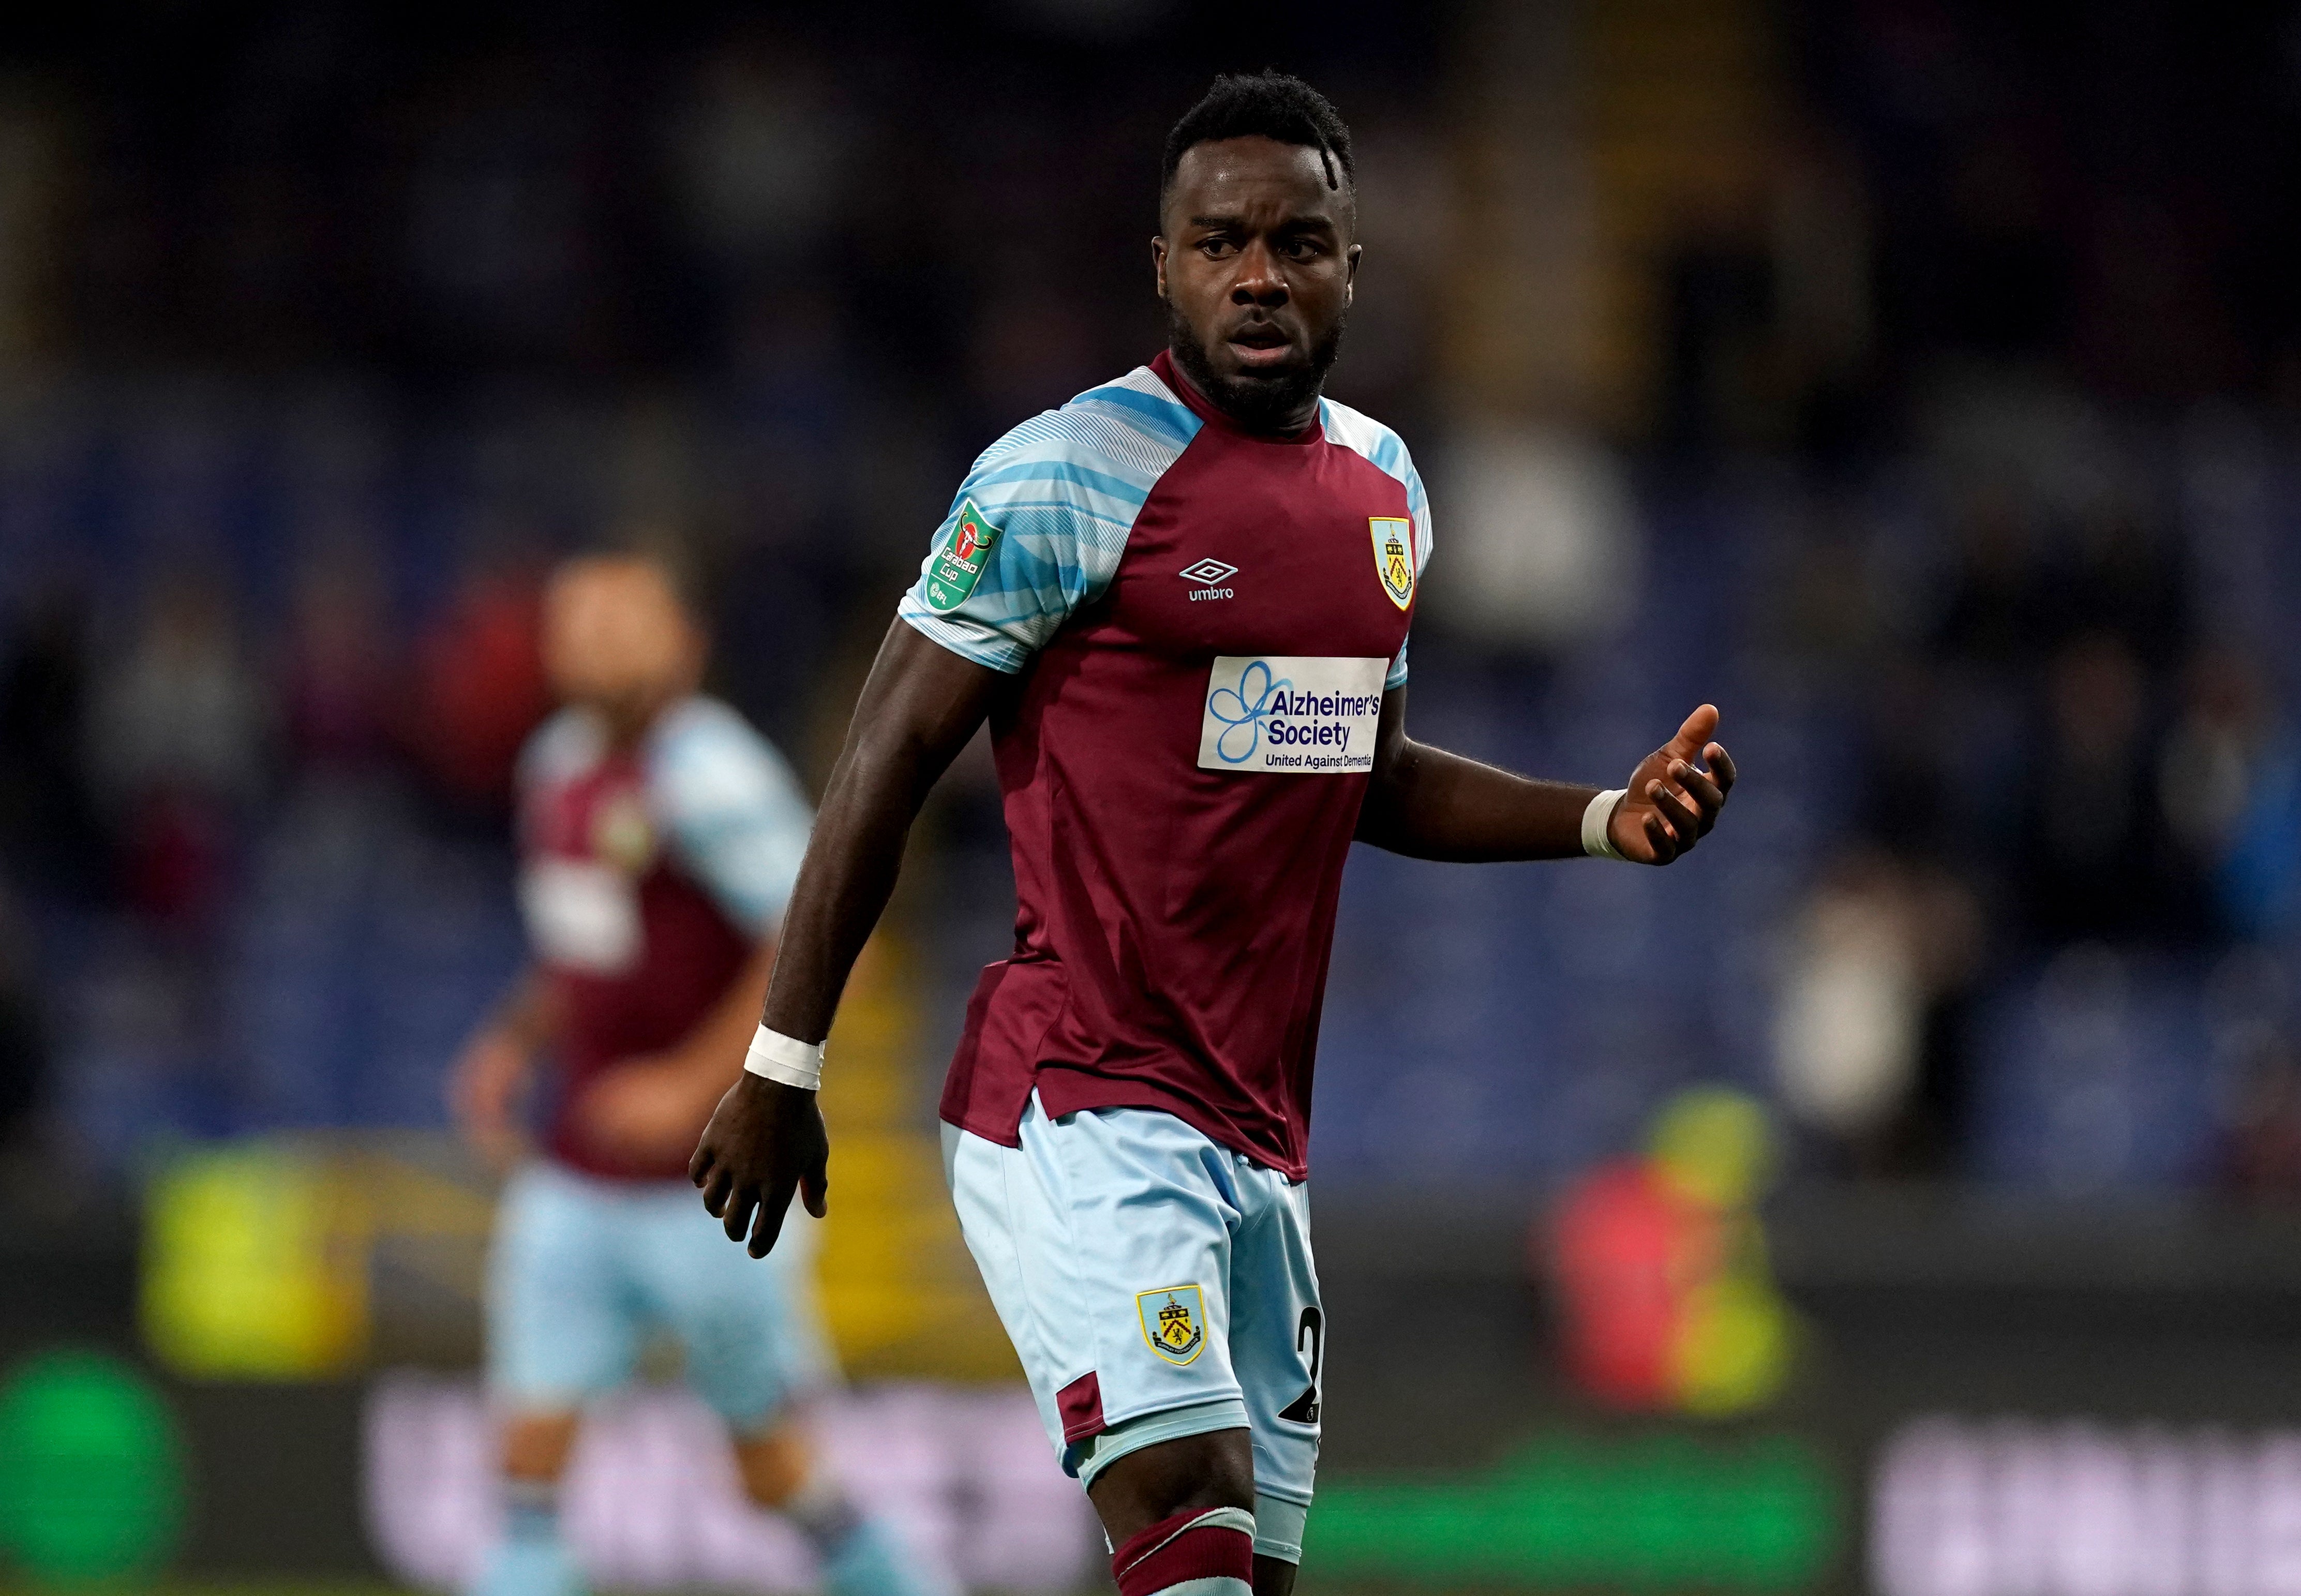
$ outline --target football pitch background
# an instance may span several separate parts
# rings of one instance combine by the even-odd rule
[[[1301,1590],[1991,1596],[2042,1588],[2113,1592],[2131,1569],[2211,1570],[2217,1592],[2271,1592],[2301,1559],[2301,1392],[2288,1377],[2291,1338],[2301,1330],[2301,1268],[2287,1220],[2236,1218],[2170,1199],[2119,1212],[1938,1191],[1812,1188],[1784,1192],[1755,1218],[1786,1316],[1785,1383],[1728,1413],[1607,1412],[1568,1380],[1547,1243],[1550,1204],[1525,1192],[1439,1196],[1321,1191],[1318,1245],[1332,1333],[1324,1371],[1326,1437]],[[346,1592],[457,1589],[491,1533],[490,1432],[478,1381],[478,1283],[490,1209],[488,1188],[444,1138],[259,1139],[188,1147],[152,1163],[135,1198],[7,1237],[0,1266],[25,1289],[0,1295],[0,1560],[49,1591]],[[855,1388],[825,1406],[818,1429],[830,1464],[969,1589],[1062,1595],[1103,1586],[1100,1541],[1077,1488],[1058,1475],[950,1216],[931,1136],[906,1125],[901,1061],[915,1041],[899,944],[866,960],[841,1023],[842,1072],[825,1100],[841,1149],[841,1188],[821,1261],[824,1303]],[[570,1535],[606,1592],[806,1592],[813,1572],[795,1536],[741,1504],[712,1419],[676,1383],[676,1356],[660,1356],[589,1425],[565,1494]]]
[[[2268,1592],[2301,1553],[2301,1400],[2288,1375],[2301,1288],[2280,1222],[2217,1220],[2171,1205],[2107,1222],[2074,1209],[1832,1190],[1788,1192],[1767,1212],[1770,1244],[1798,1327],[1795,1375],[1776,1402],[1728,1421],[1605,1415],[1561,1378],[1546,1283],[1529,1270],[1525,1199],[1397,1202],[1337,1192],[1320,1207],[1321,1264],[1335,1334],[1326,1376],[1326,1440],[1303,1592],[1798,1592],[1929,1596],[2025,1589],[2119,1590],[2129,1569],[2214,1570],[2215,1591]],[[10,1275],[30,1287],[0,1302],[0,1537],[19,1590],[321,1592],[452,1588],[490,1509],[472,1323],[418,1334],[379,1283],[364,1366],[307,1378],[182,1374],[151,1349],[150,1270],[129,1225],[94,1224],[10,1241]],[[883,1362],[827,1421],[826,1451],[981,1591],[1102,1589],[1099,1548],[1075,1488],[1056,1474],[1013,1381],[891,1375]],[[779,1525],[733,1505],[706,1419],[676,1386],[652,1383],[602,1411],[593,1462],[569,1482],[571,1532],[598,1552],[603,1591],[805,1591],[808,1573]]]

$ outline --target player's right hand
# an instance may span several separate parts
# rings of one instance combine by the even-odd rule
[[[703,1191],[706,1208],[723,1222],[729,1239],[744,1242],[753,1258],[765,1258],[776,1242],[795,1190],[809,1213],[820,1219],[827,1211],[827,1136],[816,1092],[782,1084],[745,1071],[720,1099],[690,1163],[690,1180]]]

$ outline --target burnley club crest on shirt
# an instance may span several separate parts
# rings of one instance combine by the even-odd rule
[[[1137,1293],[1138,1310],[1146,1340],[1158,1356],[1178,1366],[1190,1364],[1202,1349],[1205,1339],[1203,1297],[1200,1286],[1192,1284]]]
[[[1399,609],[1408,608],[1413,596],[1415,575],[1411,553],[1410,523],[1407,518],[1369,517],[1369,522],[1376,567],[1385,591]]]

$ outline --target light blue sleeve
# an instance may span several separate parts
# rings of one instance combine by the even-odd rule
[[[1115,575],[1135,518],[1159,479],[1187,447],[1202,423],[1146,369],[1141,369],[1017,427],[975,462],[937,531],[917,581],[899,604],[899,615],[923,633],[970,660],[1004,673],[1017,673],[1077,608],[1100,596]]]
[[[1400,462],[1403,469],[1410,516],[1414,521],[1415,539],[1416,579],[1418,591],[1432,555],[1433,540],[1429,504],[1423,482],[1402,441],[1398,446]],[[1409,677],[1408,656],[1410,638],[1402,640],[1398,654],[1385,675],[1385,691],[1404,685]]]
[[[731,707],[709,698],[695,698],[672,711],[652,741],[648,759],[649,805],[681,864],[739,927],[757,937],[772,932],[784,913],[803,858],[814,819],[811,806],[793,772],[777,751]]]
[[[1404,487],[1414,530],[1416,581],[1418,589],[1431,556],[1434,542],[1428,497],[1423,482],[1402,440],[1392,429],[1346,405],[1332,400],[1321,400],[1321,422],[1330,439],[1358,453]],[[1385,691],[1402,686],[1408,681],[1408,645],[1403,641],[1385,676]]]

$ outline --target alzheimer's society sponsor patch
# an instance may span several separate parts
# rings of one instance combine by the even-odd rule
[[[1379,657],[1217,656],[1211,666],[1197,764],[1201,768],[1242,772],[1327,774],[1370,771],[1388,661]]]

